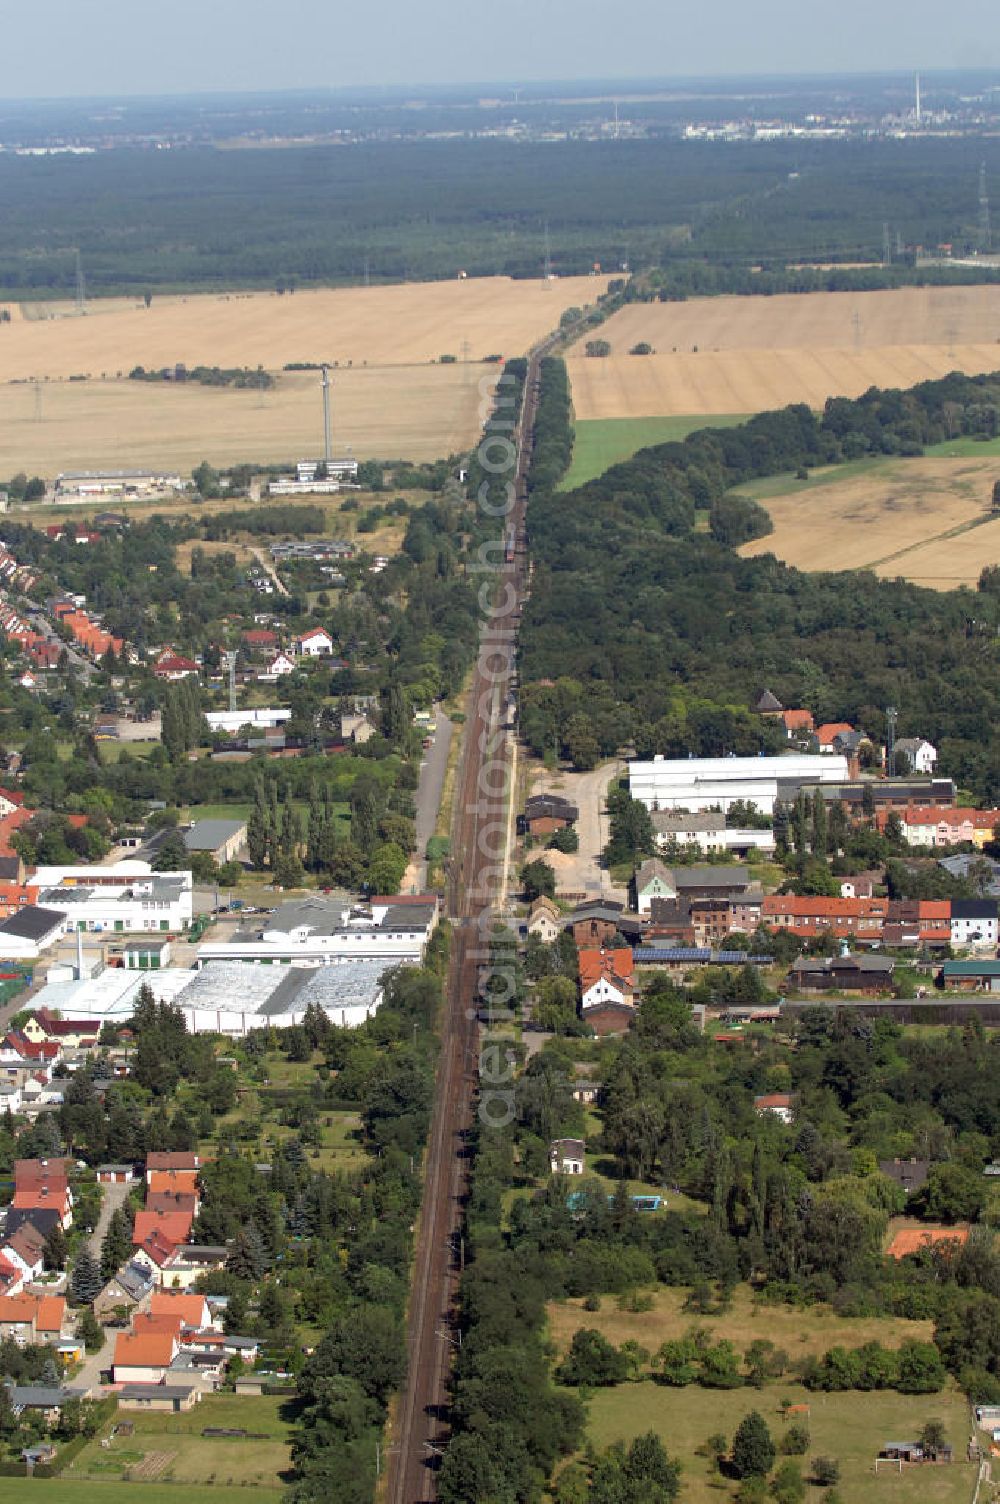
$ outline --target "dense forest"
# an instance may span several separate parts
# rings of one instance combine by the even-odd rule
[[[585,273],[598,261],[605,269],[654,267],[675,259],[740,267],[761,261],[880,260],[885,222],[903,244],[976,246],[978,167],[983,154],[992,175],[1000,162],[995,144],[968,139],[819,143],[777,141],[746,146],[664,138],[552,143],[487,140],[405,141],[233,152],[202,145],[167,153],[125,149],[84,157],[29,158],[0,153],[0,295],[13,298],[74,296],[78,247],[90,295],[247,286],[288,288],[330,283],[450,277],[457,274],[539,276],[545,256],[546,223],[556,274]]]
[[[581,767],[631,742],[640,755],[748,754],[773,748],[774,731],[748,710],[761,685],[769,685],[785,704],[810,706],[818,720],[846,720],[884,737],[886,705],[898,706],[901,734],[928,736],[940,750],[939,767],[987,802],[1000,801],[1000,695],[996,692],[1000,602],[988,572],[977,591],[938,593],[864,573],[803,574],[767,555],[744,560],[727,545],[767,531],[757,503],[737,501],[739,485],[756,477],[876,454],[917,455],[925,445],[963,433],[995,434],[1000,417],[1000,378],[952,376],[908,391],[870,391],[856,401],[832,398],[818,417],[803,405],[760,415],[737,429],[699,431],[681,442],[649,448],[572,493],[553,491],[551,454],[565,455],[564,433],[553,448],[540,427],[528,521],[536,574],[522,629],[522,731],[533,751],[568,755]],[[557,361],[547,363],[542,407],[562,413],[565,378]],[[692,531],[700,515],[715,535]]]

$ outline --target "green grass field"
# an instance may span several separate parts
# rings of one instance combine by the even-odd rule
[[[286,1492],[283,1487],[248,1487],[219,1485],[142,1483],[130,1486],[114,1481],[83,1479],[68,1474],[56,1479],[4,1478],[2,1489],[4,1504],[130,1504],[138,1498],[145,1504],[241,1504],[281,1504]]]
[[[281,1488],[290,1476],[291,1423],[287,1403],[276,1397],[207,1395],[192,1411],[182,1415],[136,1413],[117,1417],[134,1423],[134,1435],[112,1437],[110,1446],[102,1446],[112,1430],[111,1424],[80,1453],[63,1476],[66,1481],[86,1480],[86,1484],[124,1482],[141,1485],[144,1499],[150,1486],[165,1484],[183,1485],[185,1499],[191,1486],[210,1484],[209,1494],[214,1498],[218,1488],[263,1488],[270,1493]],[[206,1437],[201,1434],[206,1427],[242,1428],[257,1435],[250,1437]]]
[[[810,1446],[805,1459],[822,1454],[836,1459],[841,1465],[840,1493],[847,1504],[969,1504],[977,1469],[964,1460],[971,1425],[968,1405],[957,1391],[914,1397],[887,1392],[830,1394],[812,1394],[798,1386],[778,1383],[761,1390],[708,1390],[694,1386],[678,1389],[645,1382],[596,1391],[589,1403],[588,1439],[601,1449],[618,1440],[627,1441],[651,1429],[659,1433],[670,1455],[683,1463],[683,1504],[714,1504],[733,1496],[735,1485],[722,1483],[707,1459],[695,1454],[711,1434],[721,1431],[729,1442],[741,1420],[752,1408],[760,1411],[776,1439],[787,1429],[780,1410],[781,1400],[809,1405]],[[883,1469],[876,1478],[872,1461],[884,1441],[912,1439],[929,1418],[942,1419],[957,1460],[949,1466],[905,1468],[902,1474]],[[807,1495],[810,1504],[819,1504],[824,1491],[810,1486]]]
[[[575,425],[573,456],[570,469],[559,486],[560,491],[571,489],[599,476],[614,464],[629,458],[642,448],[683,439],[691,432],[707,427],[729,427],[743,423],[748,415],[716,415],[711,417],[654,417],[581,421]]]
[[[615,1296],[604,1296],[599,1312],[584,1311],[582,1300],[551,1301],[547,1309],[548,1333],[560,1353],[568,1349],[574,1333],[581,1328],[595,1328],[616,1345],[632,1339],[653,1352],[665,1341],[680,1339],[694,1327],[707,1329],[713,1340],[729,1339],[742,1354],[757,1339],[767,1339],[785,1351],[793,1364],[808,1354],[821,1354],[835,1345],[855,1347],[876,1339],[888,1347],[897,1347],[907,1340],[931,1341],[933,1323],[895,1318],[842,1318],[823,1304],[802,1309],[788,1305],[772,1305],[756,1301],[748,1285],[735,1289],[729,1311],[715,1315],[699,1315],[683,1309],[688,1290],[674,1287],[658,1287],[652,1293],[653,1309],[638,1314],[620,1310]],[[676,1199],[672,1194],[668,1198],[672,1207]]]
[[[1000,456],[1000,437],[983,441],[972,438],[961,438],[926,447],[925,452],[926,457],[951,458],[972,458]]]

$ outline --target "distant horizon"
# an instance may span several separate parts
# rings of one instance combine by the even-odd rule
[[[456,87],[532,87],[601,78],[619,85],[651,78],[670,80],[836,77],[993,70],[1000,67],[1000,36],[994,0],[956,0],[945,10],[934,0],[885,0],[876,8],[864,0],[841,0],[837,8],[817,12],[793,0],[760,0],[754,8],[733,0],[698,9],[654,0],[634,0],[626,16],[610,15],[601,0],[510,0],[502,14],[471,18],[454,0],[425,0],[421,6],[390,0],[375,8],[335,8],[316,0],[285,0],[280,9],[262,0],[175,0],[166,8],[137,7],[133,0],[102,0],[99,15],[75,0],[38,0],[5,16],[4,43],[19,102],[297,92],[327,89],[331,80],[355,81],[346,87],[411,91]]]
[[[524,103],[539,102],[553,89],[560,96],[575,88],[597,97],[623,92],[667,92],[699,86],[791,84],[820,85],[838,82],[905,82],[918,76],[928,82],[995,77],[1000,89],[1000,66],[983,64],[972,66],[903,66],[856,69],[841,68],[818,71],[792,68],[764,71],[726,70],[670,74],[573,74],[528,78],[523,76],[450,80],[438,78],[411,82],[239,86],[235,87],[194,87],[176,90],[124,89],[92,93],[30,94],[0,98],[0,116],[13,107],[25,106],[111,104],[119,100],[161,102],[207,99],[330,97],[346,99],[368,96],[400,100],[440,95],[476,98],[486,91],[527,94]]]

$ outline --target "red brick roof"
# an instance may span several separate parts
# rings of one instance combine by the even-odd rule
[[[603,977],[611,981],[630,985],[634,975],[634,959],[632,951],[626,948],[619,949],[581,949],[578,953],[579,978],[583,990],[587,990]]]
[[[114,1360],[114,1368],[123,1367],[156,1368],[169,1366],[176,1353],[177,1345],[175,1337],[169,1333],[136,1334],[123,1332],[116,1337]]]

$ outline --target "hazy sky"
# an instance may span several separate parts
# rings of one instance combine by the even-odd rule
[[[869,71],[1000,66],[1000,2],[990,0],[724,0],[632,0],[626,5],[600,0],[501,0],[491,5],[444,0],[154,0],[0,0],[3,93],[12,98],[310,87],[344,84],[389,84],[594,77],[683,76],[725,73]]]

